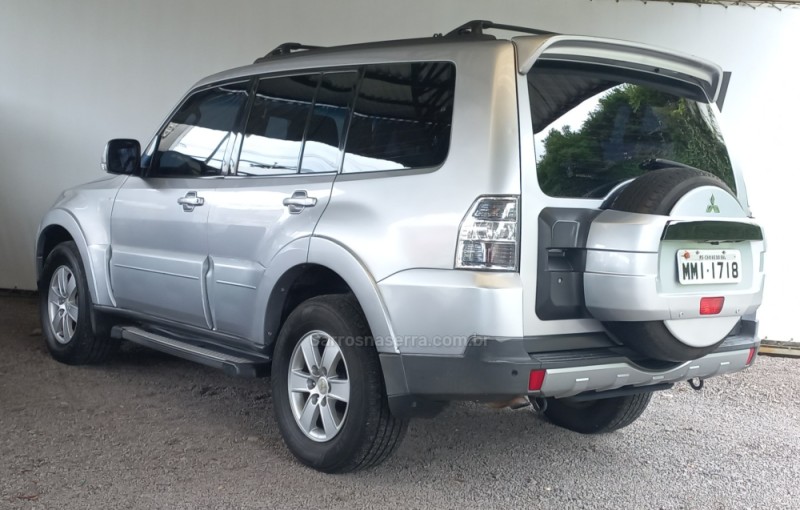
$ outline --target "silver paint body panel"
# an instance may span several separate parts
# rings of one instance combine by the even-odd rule
[[[217,179],[161,178],[144,179],[137,177],[129,177],[118,192],[111,218],[111,247],[110,282],[118,307],[201,327],[209,327],[211,319],[208,315],[205,277],[209,269],[207,261],[208,241],[206,233],[209,203],[187,212],[177,201],[192,191],[204,198],[217,185]]]
[[[307,258],[308,240],[328,202],[335,174],[320,175],[294,175],[278,177],[264,177],[228,178],[217,181],[217,187],[207,195],[209,206],[208,229],[208,254],[211,267],[207,282],[213,330],[247,339],[256,344],[263,343],[263,320],[269,295],[275,282],[281,275],[273,265],[273,260],[296,241],[300,241],[305,249],[287,251],[295,256],[294,264],[304,264]],[[283,202],[299,189],[317,200],[316,206],[304,208],[299,214],[291,214]],[[278,270],[286,270],[279,265]]]

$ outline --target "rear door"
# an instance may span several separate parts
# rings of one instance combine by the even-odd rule
[[[118,307],[187,324],[206,328],[210,327],[204,276],[208,269],[207,221],[210,205],[211,193],[227,170],[233,129],[247,101],[247,82],[207,88],[189,95],[161,131],[154,142],[145,175],[129,177],[117,195],[111,219],[111,235],[112,251],[110,272],[113,293]]]
[[[558,36],[549,38],[515,37],[519,58],[519,95],[524,227],[522,231],[521,275],[524,285],[525,335],[563,334],[599,330],[602,326],[587,314],[585,290],[589,228],[596,229],[602,203],[635,178],[658,168],[689,166],[710,172],[726,183],[745,202],[744,189],[728,155],[716,119],[714,102],[722,72],[711,63],[633,43],[582,37]],[[601,255],[618,266],[611,272],[619,283],[623,274],[635,276],[631,280],[652,283],[651,299],[671,293],[679,283],[673,276],[676,253],[669,254],[669,272],[658,273],[657,245],[649,245],[637,234],[646,223],[643,219],[630,218],[618,224],[629,224],[634,228],[618,238],[601,243]],[[603,303],[612,304],[615,292],[607,286],[595,286]],[[625,251],[620,247],[623,243],[633,248]],[[631,287],[624,295],[634,295]]]
[[[242,132],[237,137],[238,165],[234,175],[221,181],[211,195],[208,224],[210,276],[208,283],[213,327],[217,331],[259,343],[263,342],[263,324],[268,298],[279,272],[271,271],[273,258],[291,245],[297,264],[307,260],[308,240],[328,203],[334,179],[340,166],[345,132],[358,71],[344,71],[261,78],[256,85],[254,101]]]

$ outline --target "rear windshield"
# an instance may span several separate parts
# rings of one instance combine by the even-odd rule
[[[694,167],[714,174],[735,191],[735,182],[730,160],[712,107],[700,89],[671,80],[596,66],[574,65],[552,61],[539,61],[528,74],[528,83],[539,184],[547,195],[559,197],[603,198],[618,185],[651,170],[680,166]]]

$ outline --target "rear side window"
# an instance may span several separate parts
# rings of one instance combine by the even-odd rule
[[[542,61],[534,66],[528,76],[530,104],[534,133],[538,180],[543,191],[550,196],[567,197],[602,198],[618,185],[650,170],[674,166],[691,166],[714,174],[735,190],[735,184],[731,163],[712,107],[699,89],[662,80],[596,67],[570,67],[554,62]]]
[[[194,93],[186,99],[158,137],[156,150],[148,173],[148,177],[195,177],[219,175],[222,171],[224,157],[235,123],[247,100],[247,83],[222,86]]]
[[[344,140],[345,127],[348,119],[354,91],[359,75],[357,71],[324,73],[321,77],[315,100],[313,111],[307,125],[301,165],[302,173],[311,172],[323,172],[338,171],[341,160],[341,151]]]
[[[363,79],[359,87],[346,145],[343,169],[345,173],[393,170],[437,166],[443,163],[449,150],[455,87],[455,65],[447,62],[426,62],[422,63],[396,63],[365,66]]]
[[[236,174],[248,176],[272,175],[297,173],[299,169],[303,138],[307,122],[313,107],[313,101],[319,82],[319,74],[262,79],[259,83],[253,105],[246,126]]]

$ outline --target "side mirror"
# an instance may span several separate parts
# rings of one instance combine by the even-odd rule
[[[101,162],[102,168],[107,172],[113,174],[133,174],[139,171],[141,158],[141,148],[139,142],[133,139],[112,139],[107,144]]]

